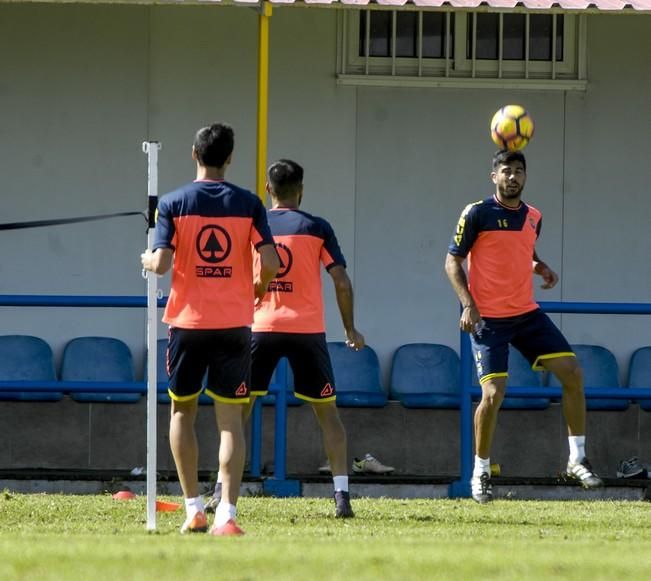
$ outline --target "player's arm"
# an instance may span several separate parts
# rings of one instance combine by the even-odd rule
[[[141,254],[141,262],[144,269],[153,272],[157,274],[162,275],[169,271],[173,262],[174,250],[167,248],[159,248],[153,251],[149,249],[145,250],[145,252]]]
[[[455,255],[448,253],[446,257],[445,266],[446,273],[454,290],[457,295],[462,306],[462,312],[460,320],[460,329],[467,332],[472,332],[481,321],[481,316],[468,287],[467,277],[463,265],[465,257]]]
[[[347,345],[355,350],[359,350],[363,348],[365,344],[364,336],[356,330],[354,323],[353,290],[352,283],[343,265],[335,265],[327,270],[330,275],[334,284],[337,302],[345,332]]]
[[[559,279],[558,275],[543,261],[539,257],[534,249],[533,262],[533,272],[543,278],[543,283],[540,288],[547,289],[551,289],[556,285]]]
[[[259,274],[254,283],[255,296],[256,300],[261,300],[267,292],[268,286],[271,281],[276,275],[280,267],[280,261],[274,244],[265,244],[257,248],[259,253],[261,266]]]

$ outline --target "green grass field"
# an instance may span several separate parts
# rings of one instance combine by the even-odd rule
[[[238,521],[248,534],[240,538],[214,538],[207,535],[182,536],[177,533],[184,513],[158,513],[158,530],[152,534],[145,530],[146,513],[144,497],[129,501],[115,501],[109,496],[26,495],[0,492],[0,579],[130,580],[151,579],[306,579],[466,579],[479,578],[524,579],[647,579],[651,573],[651,504],[640,502],[563,502],[497,501],[484,507],[467,500],[413,500],[357,499],[353,504],[358,517],[348,521],[334,520],[331,500],[307,499],[241,498]]]

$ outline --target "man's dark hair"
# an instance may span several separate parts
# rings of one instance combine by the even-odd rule
[[[198,130],[195,136],[194,143],[194,149],[200,165],[221,168],[233,151],[234,145],[234,133],[232,127],[226,124],[216,123]]]
[[[302,167],[297,163],[291,160],[285,159],[281,159],[271,164],[268,170],[268,178],[274,196],[279,199],[284,200],[292,197],[299,193],[302,185],[304,172]]]
[[[521,151],[500,150],[495,153],[493,157],[492,164],[493,170],[497,169],[499,165],[505,164],[509,164],[517,161],[521,162],[526,172],[526,161],[525,157]]]

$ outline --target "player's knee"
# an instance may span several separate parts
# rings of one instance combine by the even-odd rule
[[[505,396],[505,385],[490,380],[482,383],[482,404],[491,407],[495,407],[499,408]]]
[[[197,399],[193,399],[188,401],[180,401],[172,399],[171,408],[171,416],[179,418],[187,418],[192,419],[196,415],[197,409]]]
[[[559,379],[564,389],[571,390],[581,390],[583,387],[583,370],[576,359],[572,359],[559,375],[561,375]]]

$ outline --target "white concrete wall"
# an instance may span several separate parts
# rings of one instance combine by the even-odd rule
[[[589,16],[589,86],[586,93],[337,87],[335,82],[336,10],[278,8],[271,20],[270,129],[269,158],[294,157],[306,167],[305,209],[329,218],[337,232],[356,287],[358,324],[380,356],[386,378],[394,349],[406,342],[426,340],[458,347],[456,303],[442,268],[448,240],[462,206],[493,193],[488,176],[493,146],[487,135],[490,115],[505,102],[519,102],[531,110],[537,122],[537,133],[527,152],[530,168],[525,198],[545,214],[539,253],[562,277],[555,290],[538,293],[540,300],[649,301],[651,282],[648,233],[651,210],[647,137],[651,128],[651,69],[648,65],[650,16]],[[255,181],[257,18],[255,10],[215,6],[191,7],[0,5],[0,196],[3,222],[141,209],[146,205],[146,159],[139,149],[143,139],[161,140],[160,187],[164,192],[194,177],[189,152],[195,128],[214,120],[227,120],[236,128],[236,151],[229,179],[253,189]],[[144,294],[138,258],[145,241],[144,223],[137,217],[90,224],[0,233],[0,293],[95,294]],[[31,333],[45,338],[58,351],[69,338],[84,334],[111,335],[125,339],[140,360],[144,341],[144,312],[128,310],[1,309],[1,333]],[[565,316],[557,317],[570,341],[603,344],[615,352],[624,369],[634,347],[651,343],[648,317]],[[343,336],[332,292],[326,279],[327,316],[331,341]]]

